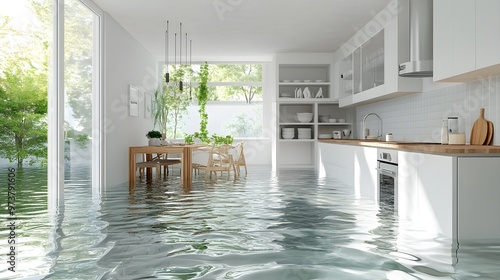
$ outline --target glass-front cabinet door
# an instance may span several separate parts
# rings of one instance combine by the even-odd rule
[[[339,90],[341,97],[344,97],[362,92],[384,84],[385,83],[384,70],[384,30],[379,32],[357,48],[349,55],[340,62],[339,67],[340,77]]]

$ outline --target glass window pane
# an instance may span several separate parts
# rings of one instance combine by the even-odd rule
[[[49,49],[52,31],[52,2],[4,1],[0,1],[0,126],[2,130],[0,137],[0,164],[19,168],[28,166],[39,167],[45,163],[47,158],[47,145],[48,67]]]
[[[209,86],[209,101],[240,101],[248,103],[251,103],[255,101],[262,101],[262,86],[248,86],[243,85],[239,86]]]
[[[210,72],[209,81],[212,82],[262,82],[262,64],[209,64],[209,74]]]
[[[65,113],[64,118],[65,128],[65,154],[66,166],[70,171],[72,166],[84,166],[90,169],[92,162],[91,142],[92,128],[92,79],[93,61],[92,57],[93,51],[93,32],[94,14],[85,6],[80,1],[74,0],[65,0],[64,45],[65,63],[64,76],[65,80],[64,84],[65,88]]]

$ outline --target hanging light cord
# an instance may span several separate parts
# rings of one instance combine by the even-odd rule
[[[169,21],[167,21],[167,26],[165,34],[165,55],[166,69],[165,80],[168,85],[169,82],[169,62],[168,58],[169,42],[168,37]]]
[[[179,60],[179,64],[181,69],[180,69],[182,72],[182,23],[180,23],[180,29],[179,36],[180,40],[179,45],[179,54],[180,52]],[[181,93],[183,90],[183,86],[182,75],[181,78],[179,82],[179,89]]]

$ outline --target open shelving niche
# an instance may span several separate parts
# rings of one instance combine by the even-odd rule
[[[333,131],[338,131],[342,132],[345,129],[350,129],[352,138],[354,115],[351,109],[339,108],[337,103],[333,102],[329,103],[311,102],[305,102],[301,103],[293,102],[276,102],[277,119],[276,144],[277,160],[276,164],[278,168],[317,168],[317,160],[318,148],[317,140],[321,134],[328,134],[330,140],[333,136]],[[296,117],[296,113],[304,113],[306,112],[314,114],[311,122],[307,123],[299,122]],[[298,128],[311,128],[311,136],[307,139],[298,139]],[[294,128],[294,135],[293,139],[283,139],[282,134],[282,128]],[[328,116],[329,119],[344,119],[345,121],[340,123],[320,122],[320,116]]]
[[[333,54],[310,54],[290,55],[284,54],[278,59],[277,66],[277,93],[275,106],[276,128],[274,148],[275,158],[273,162],[273,168],[317,168],[319,164],[318,153],[318,138],[320,134],[328,134],[333,137],[333,131],[341,131],[348,128],[353,132],[354,115],[352,109],[338,108],[338,96],[334,96],[332,83],[333,77]],[[296,113],[308,112],[314,114],[310,123],[302,123],[297,120]],[[294,139],[282,139],[282,128],[294,128]],[[299,128],[311,128],[311,135],[306,139],[298,139],[298,132]],[[343,123],[320,122],[320,116],[326,115],[333,119],[345,119]],[[294,93],[299,89],[303,92],[306,87],[311,93],[310,97],[298,96]],[[321,88],[321,97],[317,96]]]
[[[330,70],[331,64],[280,64],[279,67],[278,97],[277,95],[278,101],[291,101],[302,102],[310,100],[314,100],[320,102],[330,102],[334,100],[331,93],[330,78],[331,72]],[[296,91],[300,90],[303,92],[307,87],[311,93],[310,97],[296,96]]]

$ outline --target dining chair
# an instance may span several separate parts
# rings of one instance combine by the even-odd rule
[[[164,176],[168,176],[169,174],[169,166],[172,166],[172,174],[173,176],[174,169],[174,165],[183,163],[180,157],[173,157],[173,155],[165,154],[161,154],[163,155],[158,155],[158,160],[160,164],[163,168]]]
[[[157,160],[146,161],[146,154],[143,154],[143,161],[141,162],[136,162],[136,170],[139,170],[139,177],[142,177],[144,174],[144,170],[147,168],[155,168],[155,171],[157,179],[159,179],[161,175],[161,166],[159,161]]]
[[[235,145],[236,154],[234,157],[234,163],[236,171],[238,175],[239,178],[240,174],[240,167],[244,167],[245,171],[245,175],[246,177],[248,173],[247,170],[246,162],[244,152],[244,142],[239,142],[239,143]]]
[[[231,147],[234,148],[233,146],[229,145],[216,145],[212,143],[204,149],[200,149],[199,151],[204,152],[208,154],[207,163],[205,164],[197,163],[193,163],[192,167],[195,172],[193,173],[198,175],[200,170],[205,172],[205,180],[212,179],[213,176],[217,181],[217,172],[220,172],[222,177],[223,172],[227,172],[227,179],[229,180],[231,175],[231,171],[235,172],[234,173],[234,177],[236,180],[237,176],[236,171],[234,167],[233,157],[229,152]]]

